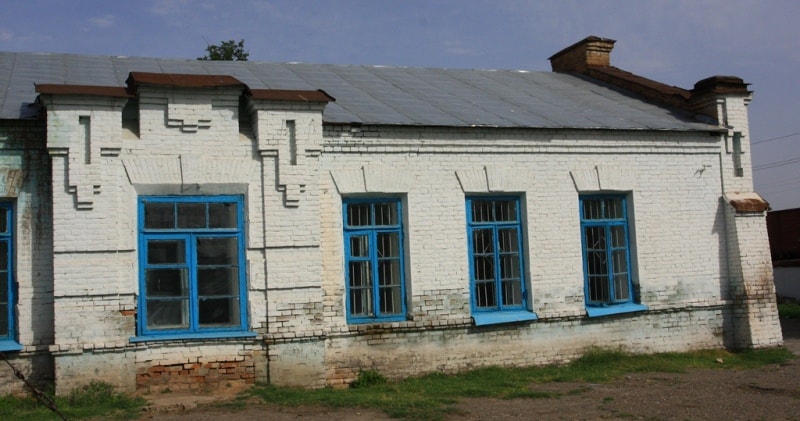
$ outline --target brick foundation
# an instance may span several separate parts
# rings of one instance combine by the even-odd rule
[[[162,392],[169,390],[190,390],[195,391],[213,389],[221,387],[229,387],[234,384],[247,385],[254,384],[256,380],[254,361],[252,357],[245,357],[243,361],[222,361],[202,363],[192,363],[165,365],[158,365],[137,369],[136,387],[137,391]]]

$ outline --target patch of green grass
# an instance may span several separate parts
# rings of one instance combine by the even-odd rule
[[[146,402],[144,398],[134,398],[127,394],[118,392],[109,384],[101,382],[92,382],[72,391],[69,395],[56,397],[55,402],[57,408],[65,417],[71,420],[98,417],[105,419],[131,419],[137,417],[141,409]],[[32,397],[21,397],[2,396],[0,400],[0,419],[29,420],[60,420],[59,416]]]
[[[350,384],[350,388],[361,388],[385,384],[388,380],[381,374],[375,370],[369,370],[365,371],[360,371],[357,379]]]
[[[549,382],[580,382],[589,383],[606,382],[634,372],[680,372],[693,368],[752,368],[785,361],[794,357],[790,351],[780,348],[734,353],[722,350],[709,350],[684,353],[665,353],[650,355],[634,355],[618,351],[590,350],[583,357],[568,365],[523,368],[507,368],[489,367],[452,375],[436,373],[394,382],[376,382],[349,389],[327,389],[309,390],[259,385],[245,392],[249,396],[256,396],[268,403],[288,406],[315,405],[331,407],[359,407],[382,411],[390,417],[420,419],[439,419],[455,411],[455,403],[461,398],[477,398],[484,397],[504,399],[525,398],[559,398],[559,393],[536,391],[534,385]],[[366,375],[362,374],[359,378],[383,378],[378,372]],[[587,388],[576,388],[566,394],[583,393]]]
[[[23,421],[31,420],[52,419],[58,418],[38,402],[33,397],[24,397],[24,398],[8,396],[4,396],[0,398],[0,419],[11,419]],[[46,418],[52,414],[53,418]]]
[[[779,303],[778,306],[779,318],[784,319],[800,319],[800,304],[793,302],[788,302],[784,303]]]

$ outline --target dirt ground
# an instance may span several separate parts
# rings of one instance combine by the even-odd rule
[[[457,406],[457,412],[445,419],[450,420],[482,420],[515,419],[574,420],[616,419],[642,420],[800,420],[800,320],[782,322],[785,345],[798,356],[782,365],[773,365],[753,370],[695,370],[680,374],[666,373],[633,374],[612,382],[599,384],[577,383],[553,383],[534,386],[534,390],[558,392],[561,397],[549,399],[463,399]],[[221,410],[209,404],[212,397],[175,396],[155,401],[141,418],[163,421],[193,420],[305,420],[386,420],[391,419],[381,412],[357,408],[331,409],[316,407],[304,407],[292,408],[253,403],[240,411]]]

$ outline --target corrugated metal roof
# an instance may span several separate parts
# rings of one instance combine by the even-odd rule
[[[654,130],[714,130],[712,126],[692,120],[690,116],[673,109],[661,107],[583,78],[562,73],[501,70],[479,70],[307,64],[297,63],[227,62],[169,59],[92,56],[65,54],[0,52],[0,119],[31,118],[29,103],[36,101],[34,83],[125,87],[129,73],[136,72],[210,75],[229,75],[252,89],[323,91],[337,100],[326,105],[323,118],[328,123],[452,126]]]

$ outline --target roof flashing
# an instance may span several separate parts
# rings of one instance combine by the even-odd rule
[[[324,103],[335,101],[335,99],[322,90],[292,90],[270,89],[249,89],[249,96],[254,100],[288,101],[313,102],[326,102]]]
[[[204,88],[239,87],[243,89],[247,88],[247,85],[235,78],[228,75],[212,75],[188,74],[137,72],[130,72],[126,82],[130,90],[135,91],[138,86],[143,85],[149,85],[172,88]]]
[[[125,98],[133,97],[124,87],[104,86],[78,85],[60,84],[35,84],[35,90],[37,94],[52,95],[65,95],[88,96],[114,97]]]

